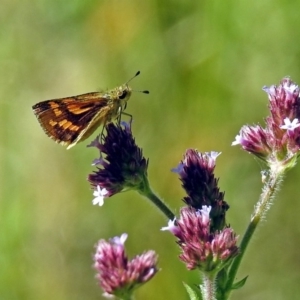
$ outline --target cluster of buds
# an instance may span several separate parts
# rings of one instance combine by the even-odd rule
[[[203,206],[202,210],[197,210],[191,207],[185,207],[181,209],[180,216],[178,220],[169,221],[168,226],[161,229],[164,230],[168,230],[178,238],[177,242],[182,251],[179,257],[186,265],[187,269],[192,270],[197,268],[204,272],[217,272],[222,269],[238,254],[237,237],[231,228],[225,227],[223,230],[212,233],[210,227],[210,215],[211,207]]]
[[[96,277],[101,287],[105,292],[105,296],[116,296],[122,299],[129,299],[136,288],[147,282],[158,272],[157,263],[157,256],[155,252],[151,250],[147,251],[140,255],[135,257],[131,260],[129,260],[125,252],[124,244],[127,238],[127,234],[123,234],[119,237],[112,238],[108,241],[104,240],[100,240],[96,246],[96,252],[94,256],[94,267],[97,273]]]
[[[171,171],[179,174],[182,186],[188,195],[182,200],[190,207],[192,207],[197,210],[201,210],[203,206],[211,206],[211,212],[210,214],[212,230],[222,229],[226,224],[225,215],[226,211],[229,209],[229,205],[224,200],[224,192],[220,192],[218,186],[218,179],[215,178],[214,171],[216,163],[216,158],[221,154],[218,152],[211,152],[201,153],[193,149],[188,149],[185,154],[183,159],[176,168]]]
[[[123,122],[122,126],[111,123],[106,126],[107,135],[99,137],[88,146],[91,147],[95,147],[99,150],[100,158],[94,160],[93,164],[97,166],[97,170],[88,176],[88,179],[94,189],[94,194],[95,198],[92,203],[96,204],[103,205],[104,199],[123,191],[130,190],[143,190],[146,183],[147,185],[147,176],[148,160],[144,157],[141,149],[136,144],[132,134],[130,125],[124,122]]]
[[[273,168],[277,168],[287,169],[294,166],[300,149],[300,108],[299,87],[288,78],[284,78],[278,86],[264,87],[263,90],[268,93],[269,103],[269,108],[271,115],[266,118],[266,127],[264,128],[258,125],[254,126],[243,126],[232,145],[241,145],[243,149],[255,155],[267,163],[271,169]]]
[[[228,204],[224,200],[224,192],[220,192],[218,186],[218,179],[215,178],[214,173],[216,158],[221,154],[217,152],[201,153],[196,150],[190,149],[185,152],[184,158],[178,166],[173,171],[179,174],[182,185],[188,195],[183,200],[188,206],[181,209],[180,215],[179,219],[170,220],[167,227],[162,228],[162,230],[168,230],[178,238],[177,242],[181,249],[181,253],[179,257],[186,265],[189,270],[197,268],[206,273],[210,272],[215,273],[224,268],[239,252],[237,245],[237,237],[231,228],[227,226],[225,218],[226,212],[229,208]]]

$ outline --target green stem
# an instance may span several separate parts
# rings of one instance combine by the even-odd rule
[[[228,299],[231,291],[231,288],[235,279],[237,272],[245,253],[249,243],[258,225],[261,220],[265,215],[269,208],[282,180],[284,171],[280,168],[276,170],[270,171],[269,177],[267,179],[264,183],[264,187],[258,202],[255,207],[254,211],[251,217],[251,220],[247,228],[240,245],[240,253],[235,259],[232,264],[228,274],[228,280],[226,286],[226,291],[224,297],[221,299]]]
[[[138,190],[139,193],[149,199],[169,220],[174,220],[175,216],[174,214],[160,198],[154,193],[150,187],[149,183],[147,178],[145,178],[143,184],[144,182],[143,187]]]
[[[216,300],[216,296],[215,281],[215,276],[213,276],[203,273],[203,282],[200,286],[202,297],[203,300]]]

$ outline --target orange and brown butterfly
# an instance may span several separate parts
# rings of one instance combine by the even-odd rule
[[[43,101],[36,104],[32,107],[35,115],[46,134],[56,142],[65,146],[69,149],[90,136],[100,125],[104,126],[116,119],[120,120],[121,114],[126,114],[124,111],[133,90],[127,85],[132,79],[140,74],[139,70],[135,76],[130,79],[127,83],[108,91],[104,92],[92,92],[80,95],[57,99]],[[140,91],[148,95],[148,91]]]

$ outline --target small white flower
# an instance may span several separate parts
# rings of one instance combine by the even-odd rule
[[[175,221],[176,223],[176,218],[172,219],[174,220],[169,220],[168,223],[168,225],[164,227],[161,228],[161,231],[171,231],[171,232],[176,228]]]
[[[92,202],[94,204],[92,205],[97,205],[102,206],[104,203],[104,199],[106,194],[107,196],[108,192],[106,189],[106,188],[101,189],[101,188],[98,184],[97,188],[98,189],[94,191],[93,196],[97,198],[94,198]]]
[[[283,85],[284,89],[289,92],[292,93],[293,93],[298,89],[298,85],[292,84],[289,82],[290,83],[285,82]]]
[[[199,218],[201,218],[202,225],[203,224],[208,224],[210,221],[210,216],[211,206],[207,206],[206,205],[202,206],[202,209],[197,210],[196,213]]]
[[[202,215],[207,215],[205,216],[209,217],[209,214],[211,210],[211,206],[208,206],[204,205],[200,211]]]
[[[210,152],[205,152],[206,155],[214,160],[216,160],[216,159],[221,153],[222,152],[212,151]]]
[[[296,118],[291,122],[289,118],[285,118],[284,121],[284,125],[280,126],[281,129],[285,129],[289,131],[293,131],[295,129],[300,126],[300,124],[297,118]]]
[[[123,233],[120,237],[117,236],[111,239],[110,241],[115,244],[118,245],[124,245],[125,242],[128,236],[128,234],[127,233]]]
[[[241,135],[236,135],[235,139],[236,140],[232,142],[231,146],[232,146],[236,145],[241,144],[241,139],[242,141]]]
[[[183,163],[179,163],[177,167],[171,169],[172,172],[180,174],[184,169],[184,167]]]
[[[112,294],[110,294],[105,292],[105,293],[102,294],[102,296],[108,299],[113,299],[116,297]]]

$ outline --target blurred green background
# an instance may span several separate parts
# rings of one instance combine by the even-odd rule
[[[295,2],[284,0],[262,1],[197,1],[169,0],[163,1],[115,0],[31,1],[2,0],[0,14],[0,123],[1,146],[0,233],[0,300],[28,299],[33,300],[102,299],[102,293],[94,278],[95,273],[92,267],[92,256],[97,240],[128,232],[127,249],[130,257],[150,248],[159,252],[161,270],[155,278],[137,292],[137,299],[188,299],[182,285],[183,281],[192,285],[198,282],[198,271],[189,272],[177,258],[179,251],[171,234],[159,230],[168,221],[153,206],[134,192],[123,193],[108,199],[102,208],[91,205],[93,196],[86,178],[93,169],[90,162],[99,155],[95,149],[85,147],[94,136],[68,151],[48,138],[41,129],[31,109],[32,105],[43,100],[80,94],[114,87],[123,83],[141,69],[141,75],[130,83],[134,89],[150,89],[150,95],[134,93],[128,104],[127,112],[134,116],[133,132],[146,157],[150,158],[149,175],[153,189],[177,212],[183,204],[181,200],[184,194],[177,176],[169,171],[177,165],[186,149],[190,147],[203,151],[223,151],[217,162],[216,176],[220,178],[220,190],[226,191],[225,200],[231,205],[226,219],[239,235],[243,234],[261,189],[260,173],[262,166],[250,155],[230,145],[243,124],[262,123],[267,113],[267,95],[260,89],[265,85],[277,84],[286,74],[300,84],[300,18]],[[300,204],[300,192],[298,188],[300,174],[299,166],[289,173],[274,205],[251,243],[238,275],[239,280],[249,274],[246,286],[232,295],[232,299],[295,299],[300,292],[299,222]]]

